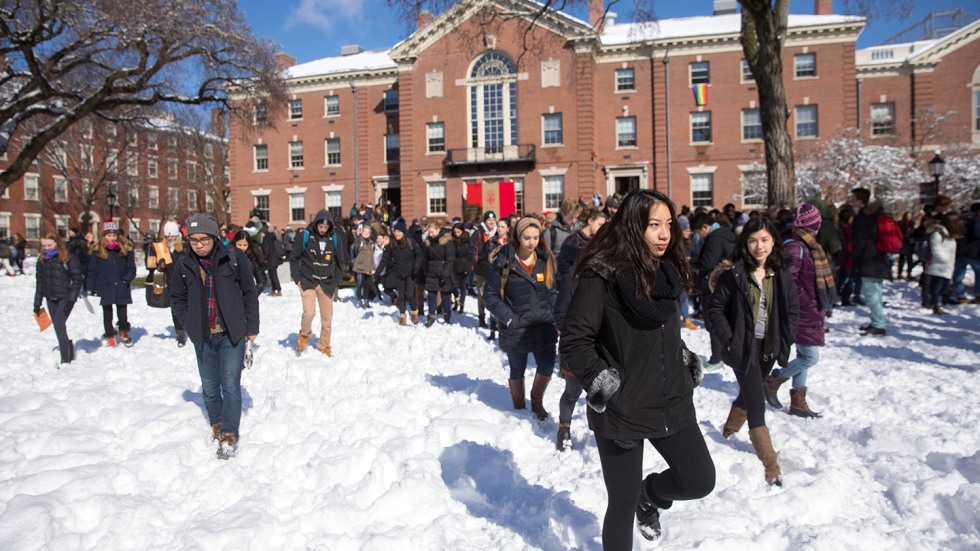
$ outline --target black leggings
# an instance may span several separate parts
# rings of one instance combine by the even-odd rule
[[[603,551],[632,550],[632,528],[642,483],[647,485],[647,494],[660,509],[669,509],[675,500],[690,500],[703,498],[713,490],[715,483],[715,468],[697,423],[693,423],[678,432],[665,438],[649,440],[667,463],[668,469],[642,479],[643,456],[644,446],[641,442],[632,449],[624,449],[614,440],[596,436],[596,441],[602,467],[603,476],[608,495],[608,503],[602,530]]]
[[[112,309],[113,305],[102,305],[105,333],[106,337],[113,337],[116,333],[113,323],[113,314]],[[120,331],[130,331],[130,325],[128,321],[127,305],[126,304],[115,305],[118,318],[118,327]]]
[[[268,278],[271,283],[272,291],[277,292],[281,292],[281,285],[278,273],[278,265],[268,269]]]
[[[748,423],[750,429],[765,425],[765,398],[763,390],[763,382],[771,372],[774,364],[774,359],[763,359],[761,350],[764,350],[764,341],[756,338],[753,342],[748,368],[743,374],[735,370],[735,375],[739,385],[739,393],[733,404],[746,411]]]
[[[416,299],[416,285],[414,281],[409,278],[402,278],[392,275],[388,279],[389,287],[387,288],[396,292],[399,298],[398,305],[399,312],[402,314],[406,313],[406,307],[411,311],[416,311],[418,307]]]
[[[71,342],[68,337],[66,326],[67,320],[71,313],[75,302],[64,299],[55,299],[47,298],[47,305],[50,317],[55,330],[63,363],[71,360]]]

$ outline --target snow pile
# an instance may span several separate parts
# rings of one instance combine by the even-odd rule
[[[34,277],[0,278],[0,315],[7,323],[0,373],[0,546],[6,551],[105,549],[224,549],[597,550],[606,498],[596,449],[585,424],[584,401],[580,401],[571,427],[575,449],[561,454],[554,449],[555,419],[540,424],[510,406],[504,355],[476,329],[474,299],[452,326],[398,327],[394,307],[354,308],[349,291],[335,309],[332,360],[311,349],[298,359],[294,353],[301,306],[298,291],[288,284],[281,298],[261,296],[262,330],[257,342],[255,367],[245,373],[241,450],[230,462],[214,459],[192,345],[178,350],[168,311],[147,309],[137,292],[130,311],[135,347],[107,349],[101,340],[101,318],[77,304],[68,327],[78,351],[77,361],[59,371],[54,332],[39,333],[31,318]],[[976,549],[980,544],[980,455],[977,436],[978,305],[960,306],[944,318],[926,315],[908,282],[886,284],[888,337],[857,337],[856,327],[868,319],[864,308],[836,312],[820,365],[810,372],[809,403],[824,419],[809,421],[770,411],[767,416],[785,476],[783,488],[768,488],[744,430],[727,442],[718,433],[738,385],[729,370],[708,374],[696,394],[699,418],[718,471],[716,491],[702,501],[678,504],[663,514],[663,547],[681,549]],[[703,355],[709,350],[706,332],[683,332],[689,347]],[[556,418],[562,381],[555,378],[544,404]],[[647,444],[646,471],[664,469],[664,463]],[[635,549],[652,547],[636,533]]]

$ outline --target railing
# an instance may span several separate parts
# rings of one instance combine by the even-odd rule
[[[476,148],[452,149],[448,150],[445,162],[446,166],[454,166],[517,162],[535,162],[535,144],[519,144],[517,145],[495,146],[488,146]]]

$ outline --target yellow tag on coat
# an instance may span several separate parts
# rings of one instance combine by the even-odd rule
[[[324,257],[325,261],[330,261],[333,253],[327,252]]]
[[[540,282],[544,282],[545,278],[543,273],[538,273],[536,276],[536,281],[540,283]]]

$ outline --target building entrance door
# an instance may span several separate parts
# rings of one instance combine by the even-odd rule
[[[615,179],[615,192],[621,196],[625,196],[629,192],[640,188],[640,176],[617,176]]]

